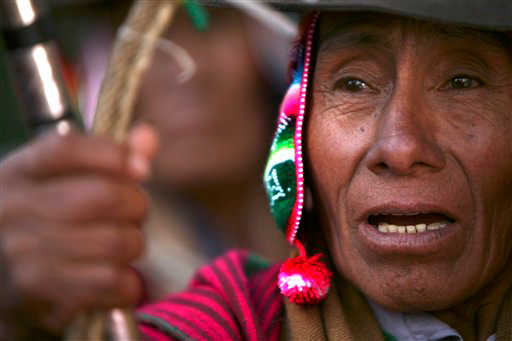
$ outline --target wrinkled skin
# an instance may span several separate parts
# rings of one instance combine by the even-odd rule
[[[49,135],[40,137],[9,156],[1,162],[2,180],[0,213],[2,218],[1,231],[2,272],[1,311],[7,339],[17,339],[28,331],[31,322],[45,330],[59,331],[70,317],[82,309],[92,306],[108,307],[138,304],[142,295],[142,284],[138,274],[127,264],[143,252],[143,241],[140,226],[147,209],[146,197],[137,183],[149,176],[150,159],[155,155],[157,140],[155,130],[146,125],[141,125],[132,131],[126,143],[120,146],[105,138],[81,136],[77,134],[66,136]],[[13,330],[17,325],[21,330]]]
[[[431,311],[460,331],[467,340],[484,339],[494,332],[496,309],[505,292],[512,286],[510,267],[512,254],[512,57],[504,42],[494,36],[469,30],[382,15],[352,15],[350,19],[340,20],[340,13],[323,15],[307,129],[307,151],[309,176],[315,204],[337,269],[374,301],[391,309]],[[395,236],[385,235],[367,223],[370,213],[405,213],[417,211],[442,212],[456,221],[445,229],[422,234]]]

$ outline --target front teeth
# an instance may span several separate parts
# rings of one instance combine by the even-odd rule
[[[415,225],[407,225],[406,227],[407,233],[416,233],[416,229]]]
[[[430,230],[434,230],[441,229],[447,226],[450,223],[447,221],[441,221],[439,222],[435,222],[427,226],[426,224],[407,225],[405,226],[389,224],[384,222],[378,224],[378,230],[383,233],[399,233],[403,234],[408,233],[406,234],[417,233],[422,233]]]
[[[425,224],[420,224],[416,225],[416,227],[417,233],[421,233],[426,231],[427,227],[427,225]]]

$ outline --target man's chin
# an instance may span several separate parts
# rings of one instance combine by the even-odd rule
[[[400,262],[393,264],[380,263],[370,265],[365,262],[353,261],[359,265],[348,268],[343,266],[339,269],[344,276],[348,280],[372,301],[386,308],[401,311],[432,311],[448,309],[468,299],[474,292],[471,278],[463,275],[453,276],[454,264],[435,264],[414,265],[406,262]]]
[[[394,288],[381,288],[373,289],[361,288],[364,293],[374,302],[388,309],[400,311],[435,311],[447,309],[453,307],[465,299],[459,290],[448,290],[446,282],[443,283],[432,283],[428,285],[406,284],[401,285]]]

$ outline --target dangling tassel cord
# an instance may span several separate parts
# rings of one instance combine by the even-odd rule
[[[278,285],[282,294],[288,298],[291,303],[304,304],[313,304],[318,303],[325,298],[331,285],[332,273],[320,259],[323,257],[323,254],[316,254],[308,259],[304,245],[296,238],[295,244],[299,251],[299,256],[286,260],[281,267],[278,277]]]

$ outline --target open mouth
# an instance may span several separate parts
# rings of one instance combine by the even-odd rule
[[[454,219],[444,214],[435,212],[408,212],[406,213],[382,214],[373,214],[368,217],[368,223],[383,233],[394,233],[407,234],[424,233],[429,231],[442,229],[454,223]]]

